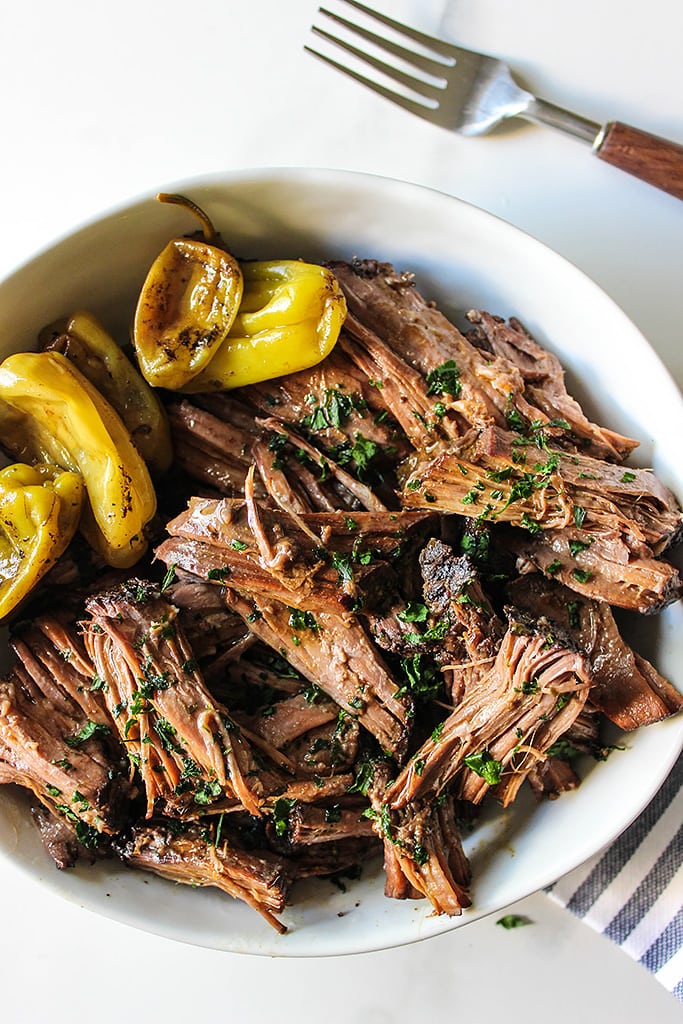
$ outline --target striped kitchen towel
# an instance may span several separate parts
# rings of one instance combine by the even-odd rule
[[[651,803],[620,837],[607,849],[558,881],[549,891],[550,896],[593,927],[619,944],[623,950],[650,970],[659,981],[683,1002],[683,753],[671,773]]]

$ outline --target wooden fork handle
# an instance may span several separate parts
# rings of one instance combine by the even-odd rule
[[[599,158],[678,198],[683,200],[683,146],[617,121],[608,123],[598,137],[595,144],[595,150]]]

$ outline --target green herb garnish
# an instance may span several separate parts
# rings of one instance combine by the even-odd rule
[[[464,758],[464,763],[491,786],[497,785],[501,780],[503,766],[501,762],[494,759],[486,749],[478,753],[474,753],[469,755]]]

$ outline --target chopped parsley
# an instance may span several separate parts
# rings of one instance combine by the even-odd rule
[[[545,753],[546,757],[555,757],[566,762],[570,762],[580,756],[580,751],[568,741],[564,739],[559,739],[547,749]]]
[[[576,601],[572,601],[567,604],[568,621],[570,628],[580,628],[580,616],[579,614],[580,602]]]
[[[358,792],[367,797],[368,792],[373,781],[376,767],[376,761],[372,759],[362,761],[355,770],[354,782],[348,787],[348,792]]]
[[[312,612],[289,607],[288,609],[290,613],[289,620],[290,627],[296,630],[308,630],[317,631],[321,628],[317,622]]]
[[[468,554],[477,564],[488,562],[490,542],[490,534],[487,528],[482,528],[470,531],[466,531],[463,535],[460,542],[460,548],[463,554]]]
[[[469,755],[464,758],[464,762],[469,768],[486,781],[488,785],[494,786],[501,781],[502,773],[502,763],[494,758],[486,749],[478,753],[474,753]]]
[[[338,388],[325,390],[322,404],[313,406],[311,413],[303,418],[302,423],[309,431],[316,432],[332,427],[339,429],[345,425],[353,412],[363,416],[367,408],[367,402],[358,394],[348,394]],[[312,404],[315,403],[315,396],[311,395]]]
[[[237,551],[243,551],[248,548],[248,544],[238,539],[233,539],[231,542],[231,548]]]
[[[575,506],[573,515],[575,524],[578,529],[582,528],[585,520],[586,514],[586,510],[579,506]]]
[[[524,513],[521,517],[520,521],[520,525],[526,529],[534,536],[543,531],[541,525],[536,521],[530,518],[528,514]]]
[[[229,567],[225,567],[221,568],[216,568],[210,569],[207,573],[207,579],[213,581],[224,581],[229,576],[230,572]]]
[[[555,575],[559,572],[562,567],[562,563],[558,560],[553,560],[546,568],[546,573],[551,576]]]
[[[400,659],[400,665],[407,682],[407,687],[414,696],[421,699],[434,700],[441,692],[443,679],[439,668],[430,656],[422,653],[417,653],[409,657]]]
[[[512,394],[510,394],[508,398],[508,404],[506,414],[506,420],[509,427],[514,431],[521,434],[525,434],[527,430],[527,424],[518,411],[512,404]]]
[[[110,727],[105,724],[88,721],[76,735],[64,738],[67,745],[76,750],[83,743],[94,736],[101,735],[107,735],[111,733]]]
[[[592,539],[587,541],[573,540],[569,540],[568,544],[571,555],[574,557],[581,552],[586,550],[592,545]]]
[[[408,643],[415,644],[443,639],[449,629],[450,621],[447,617],[442,619],[433,626],[426,630],[423,634],[417,633],[410,633],[406,634],[405,638]]]
[[[55,809],[64,815],[73,827],[74,831],[79,842],[88,849],[96,849],[100,841],[100,835],[94,827],[82,821],[67,804],[55,804]]]
[[[176,581],[176,563],[172,563],[168,568],[162,580],[160,587],[160,591],[162,594]]]
[[[339,804],[334,804],[324,809],[324,821],[331,824],[338,823],[341,819],[341,808]]]
[[[286,834],[289,824],[290,814],[295,802],[293,799],[281,797],[277,799],[273,808],[273,821],[276,834],[279,838]]]
[[[578,582],[583,584],[587,583],[591,579],[593,574],[589,571],[576,568],[572,571],[573,578]]]
[[[532,922],[528,918],[515,914],[507,914],[497,920],[496,924],[502,926],[504,929],[509,930],[528,925]]]
[[[413,858],[418,866],[421,866],[425,864],[429,861],[429,853],[426,847],[420,843],[416,843],[413,848]]]
[[[428,610],[425,604],[418,602],[409,601],[405,609],[397,614],[397,618],[404,622],[425,622],[428,617]]]
[[[355,463],[358,475],[362,479],[372,459],[376,457],[379,450],[377,443],[367,438],[356,430],[353,444],[342,445],[337,451],[337,460],[341,466],[351,461]]]
[[[154,723],[153,727],[159,738],[162,748],[168,752],[173,752],[177,750],[177,745],[174,738],[177,734],[176,729],[165,718],[161,717]]]
[[[282,469],[282,461],[281,457],[284,448],[287,444],[289,439],[287,434],[277,432],[273,432],[270,437],[268,443],[268,450],[276,455],[271,464],[272,469],[277,470]]]
[[[621,478],[621,482],[626,483],[630,483],[636,479],[636,474],[625,470]]]
[[[208,805],[215,799],[221,796],[223,791],[221,784],[216,780],[202,780],[195,789],[193,796],[194,802],[201,805]]]
[[[453,359],[446,361],[429,372],[426,379],[428,386],[427,395],[442,395],[447,394],[456,400],[460,397],[462,389],[459,368]]]
[[[353,581],[353,569],[350,556],[341,554],[340,552],[333,552],[331,556],[331,561],[332,565],[337,571],[340,583]]]
[[[509,479],[513,472],[513,468],[509,466],[499,471],[487,471],[486,477],[497,483],[503,482]]]
[[[444,727],[445,723],[441,721],[434,729],[431,734],[431,739],[433,743],[438,744],[441,740]]]

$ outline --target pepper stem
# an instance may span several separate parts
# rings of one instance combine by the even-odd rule
[[[205,242],[210,243],[215,242],[217,235],[212,222],[206,213],[195,203],[190,199],[179,194],[159,193],[156,198],[160,202],[183,206],[198,218],[202,226]]]

